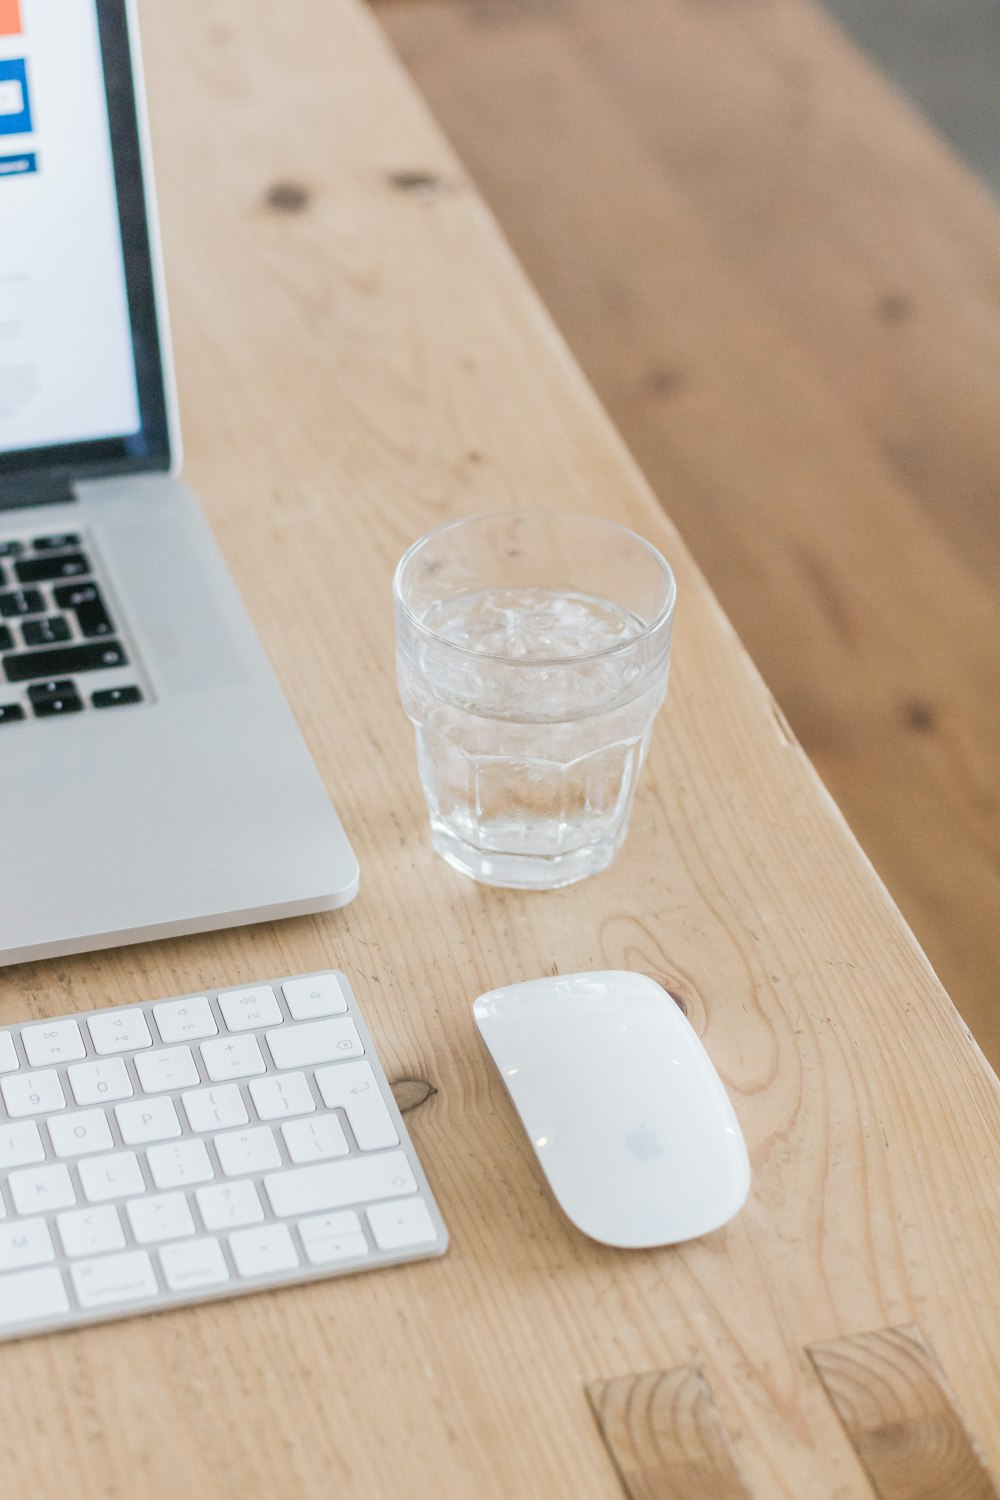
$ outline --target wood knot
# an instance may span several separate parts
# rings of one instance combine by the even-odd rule
[[[438,1092],[427,1080],[404,1078],[391,1083],[392,1092],[401,1114],[406,1114],[416,1109]]]
[[[902,716],[904,725],[918,733],[931,733],[937,725],[937,715],[934,709],[924,701],[914,699],[902,704]]]
[[[311,200],[311,194],[307,188],[300,184],[289,181],[274,183],[265,193],[265,203],[268,208],[278,213],[295,214],[305,211]]]
[[[420,170],[401,170],[388,173],[388,181],[393,188],[399,191],[425,197],[435,196],[446,186],[441,177],[432,172]]]
[[[895,292],[884,294],[878,301],[876,310],[879,320],[888,323],[899,323],[905,321],[912,316],[915,309],[913,299],[906,294]]]
[[[684,375],[678,370],[669,366],[655,365],[645,372],[642,382],[644,389],[657,397],[668,398],[683,393],[688,383]]]

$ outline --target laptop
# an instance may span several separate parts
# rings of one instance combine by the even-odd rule
[[[0,0],[0,963],[10,963],[327,909],[349,902],[358,888],[358,863],[211,536],[179,473],[180,447],[136,28],[131,0]]]

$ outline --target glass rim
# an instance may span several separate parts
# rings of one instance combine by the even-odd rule
[[[663,626],[673,613],[676,601],[676,581],[673,569],[657,548],[637,533],[618,522],[578,512],[512,510],[508,511],[478,513],[443,523],[427,532],[408,547],[396,565],[392,584],[394,603],[417,633],[425,639],[473,660],[484,661],[522,668],[565,666],[606,659],[637,647]],[[480,651],[458,644],[426,626],[413,612],[402,596],[401,579],[406,566],[422,547],[449,531],[478,522],[542,519],[584,523],[616,532],[636,543],[651,557],[664,579],[666,586],[665,601],[656,615],[637,635],[599,650],[575,655],[521,658]]]

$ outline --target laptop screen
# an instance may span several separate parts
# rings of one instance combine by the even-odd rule
[[[125,0],[0,0],[0,486],[4,475],[55,472],[76,477],[169,466],[169,443],[135,102],[130,63]]]

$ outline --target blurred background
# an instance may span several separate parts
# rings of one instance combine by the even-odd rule
[[[378,16],[452,140],[586,373],[722,601],[790,722],[993,1064],[1000,1064],[1000,219],[1000,0],[752,0],[372,0]]]

